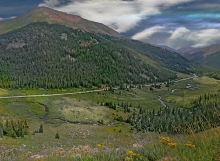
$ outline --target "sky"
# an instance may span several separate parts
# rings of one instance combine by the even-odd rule
[[[153,44],[161,45],[165,45],[175,49],[191,46],[197,48],[208,46],[213,44],[220,43],[220,0],[0,0],[0,21],[2,21],[16,17],[38,6],[45,6],[71,14],[79,15],[84,18],[94,21],[102,23],[121,33],[123,35],[134,39],[139,40]]]

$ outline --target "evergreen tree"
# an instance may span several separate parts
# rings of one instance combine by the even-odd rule
[[[57,132],[55,136],[55,139],[60,139],[60,137],[58,131]]]
[[[43,125],[41,124],[39,129],[39,133],[43,133]]]
[[[4,137],[3,136],[3,130],[1,126],[0,127],[0,138]]]

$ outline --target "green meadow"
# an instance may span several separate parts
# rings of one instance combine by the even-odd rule
[[[194,134],[171,134],[151,132],[141,132],[131,131],[131,127],[128,123],[118,120],[119,117],[126,121],[128,116],[136,112],[141,108],[147,111],[158,110],[165,107],[158,100],[159,96],[169,108],[179,107],[186,108],[190,108],[194,100],[204,93],[215,92],[220,89],[220,81],[205,76],[172,83],[168,86],[162,82],[159,89],[152,86],[144,86],[141,88],[129,88],[124,90],[104,91],[89,93],[45,97],[11,98],[0,98],[0,116],[3,122],[9,119],[18,120],[27,120],[29,132],[22,138],[13,138],[4,136],[0,140],[0,160],[113,160],[147,160],[151,161],[180,160],[202,160],[206,161],[211,160],[217,160],[219,148],[220,131],[218,127]],[[80,91],[86,90],[84,89],[48,90],[41,89],[35,90],[26,89],[20,90],[4,89],[0,89],[0,93],[1,97],[5,96],[28,95],[39,94],[64,93]],[[104,105],[108,102],[111,102],[117,106],[115,110]],[[130,111],[125,111],[122,104],[128,104]],[[41,124],[43,125],[43,133],[37,133]],[[57,132],[59,135],[59,139],[54,139]],[[49,110],[46,117],[45,107]]]

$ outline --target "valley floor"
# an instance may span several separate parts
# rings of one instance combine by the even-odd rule
[[[113,91],[97,90],[89,91],[77,91],[77,89],[57,90],[46,90],[42,89],[34,90],[27,89],[20,90],[0,89],[0,116],[4,124],[8,120],[18,121],[21,120],[26,120],[28,125],[28,133],[23,137],[14,139],[8,136],[3,136],[0,140],[0,160],[84,160],[150,160],[160,161],[165,160],[187,160],[209,161],[218,159],[219,151],[220,130],[219,127],[209,129],[202,132],[189,134],[172,134],[153,132],[138,132],[135,130],[131,130],[131,125],[121,120],[125,120],[130,115],[137,112],[141,108],[148,111],[157,110],[165,108],[161,101],[165,104],[169,108],[187,108],[192,106],[194,100],[198,98],[203,93],[214,92],[220,90],[220,82],[214,79],[205,76],[201,77],[194,77],[170,83],[168,86],[162,82],[158,88],[156,85],[144,86],[141,89],[137,88],[131,88],[123,90],[118,89]],[[111,103],[116,106],[116,110],[105,105]],[[39,132],[41,124],[43,127],[43,133]],[[125,103],[129,108],[128,112],[124,107]],[[55,139],[57,132],[60,137]]]

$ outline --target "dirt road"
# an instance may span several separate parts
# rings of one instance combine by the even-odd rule
[[[83,91],[77,92],[67,93],[51,94],[47,94],[31,95],[27,95],[11,96],[1,96],[0,99],[15,98],[21,98],[36,97],[45,97],[60,96],[69,95],[80,94],[87,93],[91,93],[103,91],[106,89],[99,89],[97,90]],[[193,77],[190,77],[182,79],[175,81],[173,82],[177,82],[184,81],[190,79],[196,78],[198,76],[194,75]],[[144,85],[146,86],[150,86],[155,84],[147,84],[149,85]],[[157,83],[160,84],[162,83]],[[165,81],[164,83],[166,83]]]
[[[77,92],[67,93],[53,94],[47,94],[33,95],[26,95],[12,96],[1,96],[0,99],[9,98],[21,98],[36,97],[46,97],[59,96],[70,95],[79,94],[88,93],[92,93],[97,92],[104,91],[104,89],[100,89],[98,90],[83,91]]]

